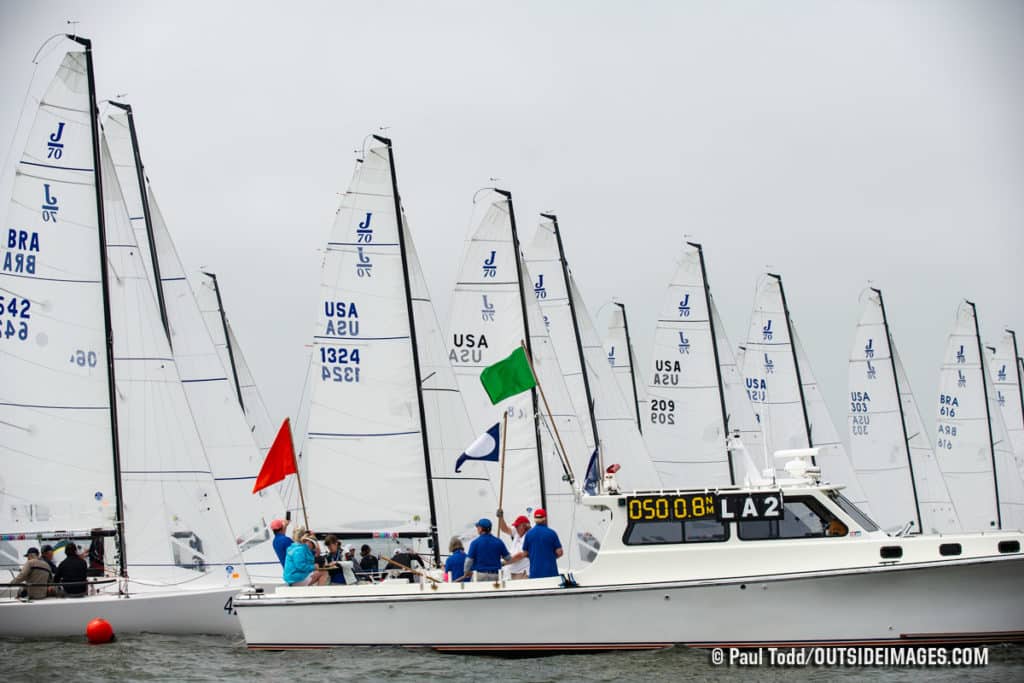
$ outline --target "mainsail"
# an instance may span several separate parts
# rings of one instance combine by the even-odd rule
[[[528,280],[521,259],[511,194],[501,190],[490,190],[478,195],[459,276],[452,296],[449,357],[476,432],[482,432],[506,413],[504,509],[517,512],[546,507],[551,525],[562,530],[572,527],[577,538],[590,545],[602,535],[601,523],[583,506],[575,505],[575,493],[564,478],[556,430],[576,477],[581,479],[593,449],[588,449],[546,326],[553,323],[542,314],[534,296],[527,296],[524,289]],[[492,406],[478,379],[483,369],[511,353],[520,344],[525,343],[553,415],[550,421],[536,388]],[[581,552],[578,543],[567,543],[571,559],[588,559],[588,551]]]
[[[650,417],[644,434],[665,485],[677,487],[724,486],[739,482],[727,447],[728,417],[719,363],[719,346],[712,320],[702,249],[698,244],[688,242],[684,246],[679,264],[665,295],[654,338],[653,363],[647,386],[650,399]]]
[[[871,504],[874,517],[885,529],[898,530],[911,522],[914,533],[959,531],[959,523],[929,441],[923,430],[920,415],[892,340],[881,291],[873,288],[865,292],[863,311],[856,330],[849,363],[849,429],[852,459],[859,479]]]
[[[1006,329],[994,350],[991,360],[991,380],[1019,469],[1024,473],[1024,393],[1021,375],[1018,366],[1018,347],[1015,331]]]
[[[1020,514],[1024,507],[1020,469],[1016,466],[995,393],[989,386],[988,360],[982,352],[975,305],[965,300],[958,308],[952,332],[949,336],[941,372],[937,412],[937,455],[947,486],[965,531],[980,531],[1001,528],[1024,528]]]
[[[614,301],[614,306],[609,322],[603,345],[607,354],[607,358],[622,395],[632,402],[635,407],[637,429],[643,434],[645,419],[649,414],[649,402],[645,385],[635,377],[637,366],[628,325],[625,305]]]
[[[439,538],[463,532],[478,515],[495,508],[494,498],[486,475],[448,479],[455,457],[472,438],[448,372],[438,360],[437,325],[400,206],[390,141],[377,135],[356,168],[331,232],[322,265],[318,316],[310,365],[308,418],[302,451],[308,513],[318,530],[356,536],[383,533],[432,539],[435,559],[439,559]],[[474,512],[457,512],[468,505]]]
[[[128,105],[119,104],[107,121],[105,131],[122,188],[133,188],[133,192],[124,192],[125,200],[148,280],[152,285],[189,405],[221,495],[247,565],[272,567],[274,576],[279,574],[277,558],[270,545],[269,520],[283,515],[284,507],[276,488],[267,489],[256,495],[251,494],[252,484],[262,464],[262,457],[236,398],[229,371],[222,365],[168,229],[142,168],[132,110]]]
[[[624,399],[607,363],[607,358],[573,276],[569,271],[557,219],[553,214],[542,214],[542,220],[525,255],[525,260],[533,282],[533,292],[542,313],[579,422],[583,427],[587,448],[591,450],[599,446],[602,460],[622,465],[617,477],[620,484],[627,489],[658,488],[662,483],[653,466],[640,433],[635,427],[633,403]]]
[[[765,431],[768,453],[788,449],[813,447],[820,448],[816,461],[825,480],[844,486],[847,497],[866,510],[867,501],[841,443],[803,349],[795,333],[786,302],[781,276],[768,273],[759,281],[748,333],[743,370],[748,396]],[[783,463],[773,463],[779,468]]]

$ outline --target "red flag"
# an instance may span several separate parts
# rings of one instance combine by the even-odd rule
[[[281,481],[289,474],[297,473],[296,462],[290,428],[290,420],[286,417],[268,453],[255,482],[253,490],[254,494],[265,488]]]

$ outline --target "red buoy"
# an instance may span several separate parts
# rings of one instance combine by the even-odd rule
[[[86,629],[86,635],[89,642],[93,644],[102,644],[110,642],[114,640],[114,633],[111,624],[102,618],[96,618],[89,622]]]

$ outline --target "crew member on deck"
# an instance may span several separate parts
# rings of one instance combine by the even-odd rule
[[[12,579],[11,583],[18,584],[22,583],[26,584],[26,588],[22,589],[22,593],[19,597],[27,597],[34,600],[46,598],[52,575],[49,564],[40,558],[39,548],[30,547],[24,556],[28,559],[18,575]]]
[[[525,535],[531,528],[529,519],[524,515],[517,516],[510,528],[505,522],[500,509],[498,513],[499,528],[502,532],[509,533],[511,537],[511,552],[513,556],[518,555],[522,549]],[[530,564],[530,559],[524,556],[519,559],[506,565],[510,572],[510,579],[528,579]]]
[[[466,555],[463,544],[460,537],[456,536],[451,539],[449,546],[449,552],[450,554],[445,563],[445,570],[448,575],[449,582],[457,582],[462,580],[465,575],[465,565]]]
[[[534,527],[524,536],[523,549],[509,559],[512,563],[523,557],[530,557],[529,579],[550,577],[558,575],[557,561],[563,554],[562,546],[556,532],[547,526],[546,510],[538,508],[534,513]]]
[[[298,542],[292,544],[287,550],[283,576],[284,581],[290,586],[324,585],[329,582],[329,574],[316,566],[317,541],[314,535],[308,534]]]
[[[478,537],[472,541],[465,561],[464,570],[465,574],[470,575],[475,566],[476,570],[474,581],[498,581],[502,560],[511,557],[503,541],[491,535],[492,524],[488,518],[481,518],[476,525]]]
[[[87,593],[87,584],[86,580],[88,571],[86,561],[79,556],[76,544],[70,542],[65,547],[66,558],[61,562],[54,576],[54,583],[59,583],[65,596],[71,598],[84,597]]]
[[[272,543],[274,549],[283,567],[285,563],[287,550],[293,542],[287,533],[287,527],[290,521],[283,519],[275,519],[270,523],[270,527],[274,535]]]

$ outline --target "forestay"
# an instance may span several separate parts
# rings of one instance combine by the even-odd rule
[[[875,520],[891,532],[911,523],[913,532],[955,531],[959,526],[927,438],[921,431],[921,422],[901,365],[892,355],[892,346],[880,290],[870,289],[865,292],[863,309],[855,334],[849,362],[849,408],[848,421],[852,459],[859,479],[871,504]]]
[[[0,478],[0,512],[4,533],[67,529],[112,528],[116,514],[111,423],[104,324],[97,209],[86,60],[83,52],[68,52],[42,98],[16,171],[0,249],[0,412],[0,448],[4,463]]]
[[[230,369],[225,369],[216,350],[151,187],[146,183],[147,203],[143,206],[139,191],[124,194],[142,256],[150,253],[150,234],[145,222],[148,217],[160,278],[157,285],[151,261],[147,273],[150,283],[161,288],[169,324],[171,346],[187,399],[216,482],[247,565],[277,567],[279,562],[270,543],[269,521],[284,514],[284,507],[276,488],[269,488],[255,495],[250,490],[262,464],[262,454],[257,447],[233,389]],[[128,114],[118,110],[109,117],[105,128],[122,188],[138,188],[138,176]]]
[[[606,334],[603,344],[608,361],[621,393],[635,408],[637,426],[642,435],[645,419],[649,419],[649,401],[645,384],[636,377],[637,366],[628,329],[628,323],[624,303],[615,303],[609,320]]]
[[[129,566],[134,576],[161,581],[176,582],[195,579],[181,570],[208,571],[204,582],[222,583],[236,577],[245,578],[232,532],[158,312],[154,291],[146,272],[105,138],[101,147],[103,188],[110,274],[110,300],[114,338],[119,427]]]

